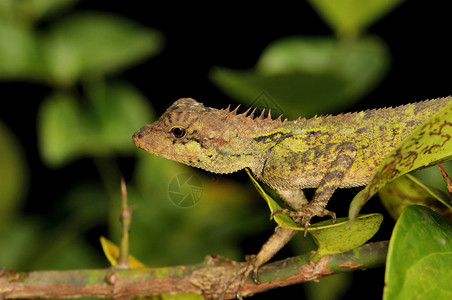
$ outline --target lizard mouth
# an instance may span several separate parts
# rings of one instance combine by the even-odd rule
[[[132,139],[134,144],[139,148],[146,150],[145,146],[144,139],[146,135],[146,131],[148,131],[150,127],[149,123],[148,125],[146,125],[136,132],[133,135]]]

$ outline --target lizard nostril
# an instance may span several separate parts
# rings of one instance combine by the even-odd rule
[[[139,131],[135,133],[134,134],[132,138],[135,145],[137,145],[137,144],[139,141],[140,140],[143,138],[143,134]]]

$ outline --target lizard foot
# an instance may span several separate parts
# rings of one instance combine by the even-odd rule
[[[315,216],[322,217],[328,215],[332,217],[335,224],[336,220],[336,214],[320,206],[316,206],[308,204],[296,211],[292,211],[287,209],[282,209],[276,210],[272,212],[270,218],[271,218],[276,214],[285,214],[291,217],[296,222],[300,222],[304,227],[304,237],[308,236],[307,235],[307,230],[310,225],[310,219]]]
[[[241,277],[241,279],[238,287],[236,291],[236,298],[240,300],[244,298],[241,296],[241,292],[246,281],[251,273],[252,273],[252,277],[255,284],[260,284],[260,281],[258,279],[258,273],[259,267],[256,267],[254,263],[256,259],[256,255],[250,255],[246,256],[246,258],[247,263],[246,264],[243,268],[239,270],[232,280],[226,284],[225,288],[219,299],[223,299],[225,293],[229,286],[239,277]]]

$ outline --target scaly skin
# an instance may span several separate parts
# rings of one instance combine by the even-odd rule
[[[305,226],[305,233],[312,217],[329,215],[335,218],[335,214],[325,209],[329,199],[337,187],[352,187],[366,185],[381,162],[408,134],[430,116],[451,101],[451,96],[392,108],[387,108],[329,116],[315,117],[307,120],[300,118],[294,121],[272,120],[270,114],[266,117],[262,114],[258,117],[254,117],[254,111],[237,114],[237,110],[208,108],[192,99],[187,98],[178,100],[155,122],[145,126],[133,135],[133,140],[136,146],[156,155],[215,173],[231,173],[249,167],[254,176],[274,189],[296,212],[279,211],[290,215]],[[244,272],[246,276],[252,271],[256,274],[258,268],[268,260],[293,237],[295,231],[281,227],[261,249]],[[313,199],[308,203],[302,192],[302,188],[317,188]]]

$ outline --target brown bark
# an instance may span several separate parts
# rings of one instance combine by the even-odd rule
[[[204,263],[194,265],[130,270],[108,269],[18,272],[5,270],[0,270],[0,299],[63,298],[92,297],[120,299],[131,299],[138,296],[165,294],[194,293],[202,295],[208,298],[218,298],[225,289],[224,299],[236,298],[236,290],[241,277],[236,275],[246,265],[215,256],[209,256]],[[245,284],[241,296],[248,296],[263,292],[277,287],[290,285],[307,281],[317,280],[330,274],[370,268],[383,265],[386,257],[388,242],[378,242],[367,244],[346,253],[325,256],[317,263],[310,262],[310,254],[293,257],[265,265],[260,269],[259,276],[261,284],[255,285],[250,278]]]

